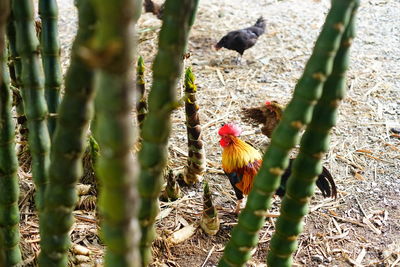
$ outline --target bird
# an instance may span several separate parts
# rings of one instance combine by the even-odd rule
[[[254,25],[243,29],[232,31],[227,34],[221,38],[219,42],[214,46],[216,50],[223,48],[236,51],[240,55],[237,60],[243,56],[244,51],[254,46],[259,38],[265,31],[266,24],[264,18],[261,16]]]
[[[156,3],[151,0],[145,0],[143,3],[145,10],[146,13],[152,13],[157,16],[157,18],[161,20],[162,18],[163,13],[164,9],[165,3],[161,4],[161,5]]]
[[[238,214],[241,208],[241,204],[245,195],[248,195],[253,185],[253,181],[261,166],[262,162],[262,156],[260,152],[250,144],[240,139],[241,129],[240,127],[232,123],[227,123],[220,128],[218,133],[221,138],[219,142],[223,150],[222,153],[222,168],[225,174],[228,178],[233,188],[237,199],[236,208],[234,209],[234,213]],[[323,197],[331,197],[336,198],[337,194],[337,188],[331,173],[323,166],[323,171],[318,177],[316,183],[317,187],[321,190]],[[280,185],[275,194],[281,197],[284,196],[286,189],[286,183],[291,173],[291,167],[294,159],[290,159],[290,164],[283,174],[281,180]]]
[[[272,133],[280,121],[283,113],[284,107],[276,101],[272,100],[273,101],[267,101],[259,107],[247,108],[242,108],[242,119],[247,122],[249,122],[254,125],[264,124],[261,129],[262,134],[266,135],[267,137],[271,138]]]

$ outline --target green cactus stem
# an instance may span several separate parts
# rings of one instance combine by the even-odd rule
[[[78,0],[77,4],[79,15],[79,26],[77,35],[72,47],[71,63],[66,75],[65,84],[65,94],[59,108],[59,117],[57,121],[57,128],[54,133],[51,154],[51,162],[49,172],[49,182],[45,194],[45,208],[40,218],[41,234],[41,252],[39,258],[40,266],[67,266],[67,253],[70,245],[69,232],[73,222],[72,212],[77,200],[75,186],[78,180],[82,175],[82,158],[83,152],[86,147],[86,136],[89,122],[93,113],[94,88],[92,84],[93,78],[93,72],[79,55],[80,48],[90,40],[94,33],[95,16],[89,0]]]
[[[211,235],[215,235],[218,231],[220,226],[220,222],[218,216],[217,210],[213,204],[212,201],[212,195],[210,191],[209,186],[207,181],[205,181],[204,184],[203,201],[203,205],[204,209],[203,212],[200,222],[200,226],[207,234]]]
[[[6,46],[5,35],[6,37],[6,28],[7,22],[10,12],[10,2],[8,1],[1,1],[0,4],[0,53],[3,53],[4,49]]]
[[[21,76],[21,90],[29,132],[28,137],[29,146],[32,157],[32,168],[33,178],[36,188],[36,206],[40,212],[43,207],[43,202],[49,164],[49,159],[50,141],[46,119],[48,115],[43,86],[43,75],[38,51],[39,43],[35,33],[34,13],[33,2],[29,0],[22,0],[20,1],[12,0],[12,9],[17,36],[17,51],[21,58],[22,67]]]
[[[283,113],[282,119],[273,133],[271,142],[263,158],[263,163],[259,172],[254,181],[253,188],[248,197],[247,205],[239,216],[239,221],[232,231],[232,236],[225,248],[223,256],[218,266],[243,266],[250,257],[251,250],[258,242],[258,232],[265,222],[265,215],[270,206],[272,196],[280,184],[280,177],[289,164],[289,152],[299,141],[299,135],[302,128],[310,122],[314,106],[322,93],[322,86],[332,70],[333,61],[340,44],[344,30],[349,20],[355,1],[343,0],[332,1],[332,6],[327,16],[322,30],[316,42],[312,55],[307,63],[303,74],[296,85],[293,97]]]
[[[163,24],[160,32],[159,41],[159,49],[153,65],[153,82],[149,97],[149,111],[143,123],[142,132],[142,148],[139,153],[139,160],[141,171],[139,182],[139,192],[141,199],[141,203],[139,213],[139,217],[142,234],[140,246],[142,262],[141,266],[147,266],[151,261],[151,252],[150,248],[155,236],[154,224],[156,216],[159,210],[158,198],[161,190],[162,182],[161,175],[166,164],[167,160],[167,144],[170,132],[171,122],[170,116],[173,109],[176,105],[176,85],[182,70],[182,56],[185,50],[188,36],[198,2],[198,0],[185,0],[181,1],[167,0],[165,3],[165,10],[163,16]]]
[[[322,95],[315,107],[311,121],[302,137],[300,151],[298,156],[293,163],[292,174],[287,183],[287,191],[282,203],[280,212],[281,216],[277,219],[276,230],[271,240],[268,261],[268,266],[292,266],[292,260],[291,255],[297,248],[297,237],[301,232],[303,228],[303,218],[308,212],[309,201],[314,192],[316,177],[322,172],[322,157],[329,148],[329,133],[332,127],[336,124],[337,108],[345,93],[345,74],[348,67],[349,50],[354,34],[354,20],[355,16],[353,15],[347,27],[342,39],[341,46],[338,51],[335,58],[331,75],[328,78],[324,85]]]
[[[15,106],[16,110],[19,137],[19,143],[22,144],[27,143],[28,137],[27,121],[26,117],[24,113],[23,103],[20,88],[21,90],[21,74],[22,70],[21,59],[17,51],[16,34],[14,22],[14,17],[11,13],[8,23],[7,28],[7,33],[9,48],[9,65],[10,71],[11,81],[13,92],[13,106]],[[19,144],[18,151],[23,150],[24,146]]]
[[[0,40],[2,49],[0,56],[0,253],[2,257],[0,257],[0,266],[14,266],[20,263],[22,259],[19,244],[20,237],[19,230],[19,213],[18,202],[19,192],[17,171],[18,167],[17,157],[15,153],[15,126],[12,118],[10,80],[7,64],[7,51],[4,38]],[[0,14],[7,14],[7,10],[5,10],[4,3],[0,3]],[[1,28],[5,25],[0,25]]]
[[[188,157],[187,162],[188,164],[185,168],[183,174],[183,179],[186,184],[194,184],[198,182],[202,181],[205,168],[205,159],[203,147],[203,143],[201,139],[201,128],[199,116],[198,111],[199,107],[196,102],[196,97],[197,87],[195,83],[195,77],[190,67],[188,67],[185,73],[185,108],[188,144]]]
[[[94,38],[87,60],[97,68],[95,82],[97,90],[96,103],[96,117],[95,136],[101,149],[100,156],[96,165],[97,174],[101,185],[99,201],[99,207],[102,220],[101,234],[107,248],[105,258],[105,266],[140,266],[139,251],[139,240],[140,232],[137,218],[138,196],[136,189],[136,160],[132,152],[134,144],[134,130],[131,118],[131,111],[134,107],[133,98],[135,89],[131,80],[131,75],[132,62],[134,62],[135,34],[133,30],[141,12],[141,0],[118,0],[114,1],[102,0],[94,0],[93,2],[98,20],[95,39]]]
[[[44,84],[46,101],[50,115],[48,119],[48,128],[50,136],[52,138],[56,125],[56,116],[57,110],[60,100],[60,90],[62,82],[62,73],[60,61],[60,45],[58,35],[58,8],[56,0],[39,0],[39,10],[38,10],[41,20],[41,27],[39,31],[41,43],[41,52],[44,72],[45,80]]]
[[[140,55],[137,62],[136,78],[137,98],[136,108],[138,125],[141,129],[145,118],[148,109],[147,98],[145,94],[145,75],[144,77],[145,66],[143,58]]]

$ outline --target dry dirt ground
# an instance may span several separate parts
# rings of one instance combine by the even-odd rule
[[[198,225],[202,210],[202,192],[201,185],[183,188],[185,195],[179,201],[161,204],[162,215],[157,222],[158,238],[154,247],[155,262],[152,266],[215,266],[223,252],[223,247],[238,219],[228,211],[234,206],[234,195],[226,178],[221,173],[220,161],[221,155],[217,132],[222,123],[235,122],[241,125],[244,130],[243,138],[263,149],[270,141],[262,135],[259,130],[243,123],[240,119],[240,108],[260,105],[268,99],[286,104],[309,56],[328,9],[330,1],[294,0],[275,1],[271,0],[233,0],[229,1],[201,0],[196,22],[191,33],[188,49],[192,56],[186,61],[186,66],[192,66],[197,79],[199,106],[207,157],[207,170],[205,178],[209,180],[221,220],[221,229],[216,236],[207,236],[198,228],[194,235],[179,245],[172,245],[164,240],[173,232],[187,225]],[[325,165],[333,174],[339,190],[338,199],[324,199],[318,192],[312,201],[311,212],[306,218],[306,226],[294,258],[296,266],[400,266],[400,192],[399,177],[400,157],[399,136],[392,133],[391,128],[400,128],[400,0],[363,0],[358,15],[357,37],[353,46],[347,85],[348,89],[347,95],[340,107],[337,125],[332,132],[331,146],[325,160]],[[211,47],[228,31],[249,26],[261,15],[267,20],[267,30],[254,47],[245,52],[240,66],[234,63],[236,52],[225,50],[214,51]],[[148,85],[151,81],[150,67],[157,48],[157,39],[160,23],[152,14],[143,14],[139,21],[140,37],[139,53],[146,59]],[[89,221],[94,212],[77,211],[77,221],[72,234],[74,243],[88,247],[93,252],[92,261],[103,253],[94,221]],[[173,130],[170,146],[170,167],[177,171],[186,164],[186,133],[183,109],[173,113]],[[68,64],[68,53],[76,27],[73,1],[60,0],[60,24],[64,70]],[[269,241],[274,229],[274,218],[268,218],[260,234],[260,243],[247,266],[263,266]],[[34,237],[33,227],[27,222],[24,238]],[[278,212],[280,201],[275,199],[271,212]],[[37,240],[33,239],[25,245],[37,249]]]

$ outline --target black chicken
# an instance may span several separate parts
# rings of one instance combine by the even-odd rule
[[[239,30],[233,31],[230,32],[226,35],[214,46],[217,51],[223,47],[228,49],[237,51],[240,55],[240,57],[243,55],[244,51],[254,46],[258,39],[258,37],[264,33],[266,25],[263,17],[260,17],[253,26]]]
[[[164,3],[160,5],[156,3],[151,0],[145,0],[143,3],[145,10],[146,14],[147,12],[152,13],[157,16],[157,18],[161,20],[162,18],[163,13],[165,5],[165,3]]]

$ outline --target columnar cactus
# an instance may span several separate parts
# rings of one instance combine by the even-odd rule
[[[182,69],[182,57],[184,53],[187,42],[188,35],[193,22],[198,0],[184,0],[180,1],[170,0],[165,1],[165,9],[163,15],[163,24],[160,32],[159,41],[159,49],[153,64],[153,82],[149,97],[149,110],[143,123],[141,135],[142,139],[142,147],[139,153],[139,160],[141,171],[139,182],[139,192],[141,199],[139,214],[140,225],[142,234],[140,245],[142,262],[142,266],[147,266],[151,260],[151,252],[150,248],[155,236],[154,224],[156,216],[159,210],[158,198],[161,190],[162,182],[161,175],[166,164],[167,160],[167,144],[170,132],[170,115],[176,104],[176,85]]]
[[[40,218],[41,234],[41,250],[39,262],[42,266],[67,266],[67,253],[70,245],[69,232],[73,222],[72,212],[77,200],[75,184],[82,175],[82,155],[86,145],[86,137],[89,121],[93,113],[93,72],[79,55],[79,50],[93,35],[95,20],[92,5],[86,0],[78,0],[77,4],[79,15],[79,29],[72,47],[71,63],[66,75],[65,84],[65,93],[59,109],[58,125],[53,137],[53,142],[51,154],[51,162],[49,172],[49,182],[45,194],[45,208]]]
[[[348,65],[349,49],[354,37],[354,27],[355,13],[358,3],[353,8],[353,14],[343,36],[340,47],[336,55],[333,65],[333,70],[324,85],[322,95],[315,107],[311,121],[302,137],[300,151],[298,156],[293,163],[292,174],[289,178],[287,185],[287,191],[281,206],[280,216],[277,221],[276,227],[276,231],[272,237],[268,257],[268,266],[292,266],[292,261],[291,256],[297,247],[297,241],[296,237],[301,233],[303,226],[303,217],[307,214],[309,201],[314,192],[315,185],[315,181],[322,170],[322,157],[329,148],[329,133],[331,129],[336,123],[337,108],[345,93],[345,76]]]
[[[11,105],[12,100],[10,86],[10,78],[8,73],[7,60],[7,53],[5,47],[4,32],[4,25],[2,22],[1,15],[9,13],[4,8],[3,3],[0,3],[0,28],[3,28],[0,32],[2,32],[3,39],[0,38],[0,47],[3,47],[0,56],[0,266],[13,266],[18,264],[22,261],[19,245],[20,234],[19,233],[19,213],[18,202],[19,192],[17,170],[18,172],[18,163],[15,151],[15,126],[12,118]]]
[[[107,247],[105,258],[105,266],[140,266],[139,245],[140,232],[137,217],[138,201],[136,188],[136,160],[133,154],[134,132],[131,115],[131,111],[134,107],[133,97],[135,89],[131,76],[132,66],[134,61],[135,35],[134,29],[141,12],[141,0],[92,0],[98,20],[96,27],[96,34],[91,45],[87,60],[96,68],[95,85],[97,89],[96,104],[96,138],[101,149],[99,158],[96,164],[96,171],[101,185],[99,201],[99,210],[102,218],[101,235]]]
[[[32,168],[33,178],[36,188],[36,206],[40,212],[43,207],[44,194],[47,181],[47,175],[49,164],[50,139],[47,127],[47,120],[48,113],[44,93],[43,73],[39,56],[39,42],[36,36],[35,31],[34,13],[33,2],[30,0],[12,0],[12,9],[17,37],[16,35],[17,52],[21,59],[22,70],[21,71],[21,91],[29,132],[28,138],[29,146],[32,157]]]
[[[48,126],[50,137],[52,137],[56,126],[56,114],[60,99],[60,90],[62,82],[62,73],[60,61],[60,45],[58,35],[58,8],[56,0],[39,0],[39,13],[41,20],[40,40],[41,46],[41,51],[45,80],[44,86],[45,90],[45,95],[49,113],[51,115],[48,119]]]

